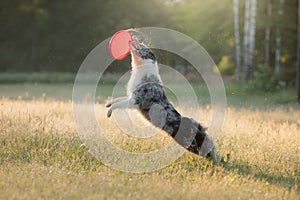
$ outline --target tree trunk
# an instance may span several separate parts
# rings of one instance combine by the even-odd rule
[[[276,42],[275,59],[275,72],[274,70],[275,75],[279,75],[281,70],[280,67],[281,69],[281,32],[280,23],[277,23],[276,34]],[[283,9],[284,0],[278,0],[278,16],[279,18],[280,19],[284,12]],[[279,21],[281,20],[277,20]]]
[[[255,45],[256,25],[256,18],[257,4],[256,0],[246,0],[245,5],[245,14],[244,35],[244,79],[247,80],[251,77],[253,66],[253,62]]]
[[[38,29],[37,18],[37,14],[35,13],[33,13],[33,24],[32,33],[31,37],[32,35],[31,50],[31,59],[30,57],[31,61],[31,69],[35,70],[39,70],[37,68],[37,52],[38,36]]]
[[[241,53],[240,40],[239,23],[239,0],[233,0],[234,6],[234,34],[235,40],[236,58],[236,81],[240,81],[241,79]]]
[[[248,70],[249,66],[249,39],[250,21],[250,0],[246,0],[245,3],[245,13],[244,30],[243,48],[243,79],[247,78],[246,77],[246,74]]]
[[[268,22],[265,32],[265,58],[264,65],[269,68],[270,68],[270,45],[271,29],[271,24],[270,24],[272,17],[272,4],[271,0],[268,0],[267,15],[268,13]]]
[[[300,104],[300,0],[298,2],[298,44],[297,61],[298,68],[297,73],[297,96],[298,104]]]
[[[254,52],[255,46],[256,24],[256,18],[257,4],[256,0],[252,0],[251,2],[250,15],[250,22],[249,39],[249,65],[248,69],[246,73],[246,80],[248,80],[251,76],[253,69]]]

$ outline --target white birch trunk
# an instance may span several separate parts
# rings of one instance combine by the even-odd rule
[[[249,65],[249,39],[250,21],[250,0],[246,0],[245,3],[245,13],[244,30],[243,47],[243,79],[247,78],[246,77],[246,75]]]
[[[239,0],[233,0],[234,8],[234,33],[235,41],[236,59],[236,81],[240,81],[241,77],[241,53],[240,40],[239,23]]]
[[[257,1],[255,0],[251,0],[250,17],[250,22],[249,39],[249,65],[246,76],[246,79],[249,79],[252,73],[253,67],[254,53],[255,45],[256,39],[255,41],[256,29],[256,19],[257,5]]]
[[[268,13],[268,22],[265,32],[265,56],[264,65],[269,68],[270,66],[270,44],[271,30],[271,26],[270,22],[272,17],[272,4],[271,0],[268,0],[267,15]]]
[[[279,75],[281,70],[281,28],[280,28],[277,23],[276,34],[276,42],[275,59],[275,72],[274,70],[275,75]],[[283,8],[284,0],[278,0],[278,13],[279,19],[283,14],[284,13]]]
[[[244,35],[244,75],[243,73],[244,79],[248,80],[250,78],[252,71],[255,45],[256,25],[256,18],[257,4],[256,0],[246,0],[245,5],[245,14]]]

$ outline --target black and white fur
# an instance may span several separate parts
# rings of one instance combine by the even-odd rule
[[[154,55],[149,48],[142,44],[135,38],[131,45],[132,70],[130,79],[127,86],[127,96],[114,99],[105,105],[109,108],[107,111],[107,117],[111,116],[113,110],[118,109],[131,108],[135,108],[139,110],[145,118],[155,126],[161,128],[171,136],[182,146],[188,150],[198,155],[212,159],[216,164],[220,163],[220,157],[212,141],[206,133],[204,128],[199,123],[192,119],[181,116],[168,100],[164,92],[161,80],[159,73],[157,61]]]

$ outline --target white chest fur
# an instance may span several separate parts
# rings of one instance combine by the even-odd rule
[[[157,63],[154,64],[150,63],[152,64],[148,64],[137,67],[133,66],[132,69],[131,75],[127,86],[127,96],[131,97],[132,95],[132,94],[136,88],[141,82],[142,80],[145,76],[150,77],[151,75],[155,75],[155,78],[156,76],[158,80],[161,80],[159,75]]]

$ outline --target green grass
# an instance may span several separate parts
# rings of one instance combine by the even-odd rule
[[[72,99],[72,92],[74,80],[76,75],[71,73],[51,73],[47,72],[41,73],[14,73],[7,72],[0,74],[0,96],[3,96],[14,99],[23,99],[27,100],[36,99],[46,99],[44,100],[54,99],[67,101]],[[296,88],[292,87],[270,92],[260,91],[248,86],[247,84],[225,82],[227,101],[229,105],[241,107],[256,107],[263,108],[275,105],[295,105],[296,99]],[[99,81],[98,89],[96,92],[96,100],[99,102],[104,102],[108,96],[111,96],[115,83],[123,76],[118,74],[105,74]],[[192,80],[190,82],[197,96],[201,102],[201,104],[210,104],[210,95],[204,82]],[[168,88],[165,88],[168,96],[173,100],[177,99]],[[181,85],[174,83],[175,87],[179,89],[182,87],[182,93],[184,96],[185,88]],[[121,90],[125,88],[126,82],[122,82]],[[86,81],[88,81],[90,77],[86,76]]]
[[[227,102],[230,105],[238,107],[253,107],[264,108],[275,107],[283,105],[297,106],[296,103],[296,88],[288,88],[284,90],[280,90],[273,93],[264,92],[256,91],[249,91],[243,87],[235,84],[229,84],[224,88],[226,88]],[[25,83],[13,84],[0,84],[0,96],[7,97],[13,99],[34,100],[32,99],[49,100],[58,100],[67,101],[72,100],[73,83],[57,83],[53,84],[39,83]],[[210,104],[210,98],[209,93],[204,83],[193,83],[192,85],[198,98],[199,98],[201,104],[205,105]],[[114,85],[110,83],[106,84],[100,84],[96,93],[96,102],[103,102],[108,98],[106,97],[112,96],[112,92],[114,88]],[[166,92],[169,97],[173,100],[177,99],[172,92],[166,88]],[[125,89],[125,84],[121,87]],[[182,93],[184,96],[184,89]],[[181,87],[179,84],[177,87]],[[125,91],[122,92],[125,94]]]
[[[76,132],[73,116],[71,99],[72,89],[72,83],[60,83],[54,84],[36,83],[14,84],[0,84],[1,107],[0,116],[0,199],[273,199],[300,199],[300,150],[299,146],[300,136],[300,113],[298,105],[294,101],[294,92],[292,88],[274,93],[250,92],[235,84],[227,85],[228,105],[224,127],[216,145],[226,162],[221,166],[214,166],[211,162],[187,152],[175,162],[160,170],[150,173],[135,174],[123,172],[109,168],[90,154]],[[138,139],[123,134],[113,120],[105,117],[106,110],[102,104],[110,94],[114,86],[110,83],[100,85],[96,94],[97,98],[97,119],[109,139],[116,145],[123,149],[134,152],[146,152],[163,146],[172,140],[162,132],[149,140]],[[201,120],[208,121],[210,115],[209,98],[205,85],[198,83],[195,87],[199,96],[203,99],[204,106],[200,106]],[[113,115],[118,115],[119,111],[115,111]],[[172,96],[170,90],[167,95]]]
[[[69,73],[64,73],[58,72],[60,73],[52,72],[38,72],[40,73],[32,72],[5,72],[0,74],[0,83],[2,84],[6,84],[27,83],[69,83],[73,82],[75,78],[75,74]]]

